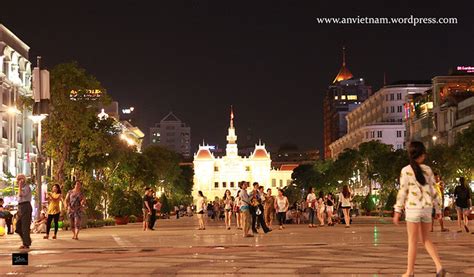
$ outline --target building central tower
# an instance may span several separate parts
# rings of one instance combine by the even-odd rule
[[[228,130],[227,140],[226,155],[228,157],[237,157],[238,155],[238,147],[236,141],[237,141],[237,137],[235,132],[234,123],[234,115],[232,106],[231,105],[230,120],[230,126]]]

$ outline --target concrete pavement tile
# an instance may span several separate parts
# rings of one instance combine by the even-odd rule
[[[90,274],[95,272],[99,270],[101,268],[97,267],[93,267],[73,266],[61,266],[63,267],[58,267],[42,269],[34,272],[42,274]]]

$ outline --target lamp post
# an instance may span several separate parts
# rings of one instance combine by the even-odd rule
[[[41,213],[40,213],[42,206],[42,150],[42,146],[41,123],[46,117],[46,115],[34,115],[30,116],[30,118],[34,123],[38,125],[37,130],[37,147],[36,170],[36,180],[37,202],[37,212],[36,216],[38,220]]]

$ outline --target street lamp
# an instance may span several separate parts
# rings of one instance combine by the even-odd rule
[[[41,176],[42,170],[42,148],[41,123],[46,117],[46,115],[42,114],[38,115],[33,115],[28,117],[34,122],[32,123],[34,123],[38,125],[37,134],[37,154],[36,165],[37,163],[36,170],[36,177],[37,187],[36,185],[38,201],[37,206],[37,212],[36,217],[39,218],[41,209],[42,207],[42,180]]]

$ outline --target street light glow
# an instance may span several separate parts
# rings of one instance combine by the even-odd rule
[[[21,111],[19,110],[14,106],[10,107],[8,107],[6,111],[8,114],[13,115],[17,114],[21,114]]]
[[[38,123],[45,119],[46,117],[46,115],[42,114],[40,115],[32,115],[28,117],[33,121],[33,122],[37,124]]]

